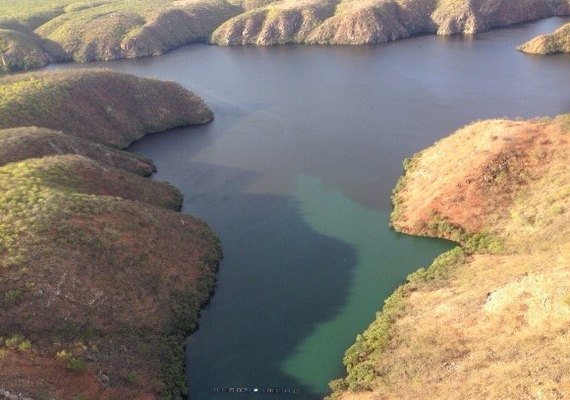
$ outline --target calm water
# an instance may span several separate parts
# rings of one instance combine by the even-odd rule
[[[434,257],[451,246],[445,242],[399,235],[388,228],[391,190],[401,172],[401,160],[473,120],[495,117],[530,117],[570,112],[570,56],[536,57],[517,53],[514,47],[539,33],[551,31],[564,22],[559,18],[484,34],[476,39],[422,37],[376,47],[324,47],[226,48],[193,45],[159,58],[102,63],[118,71],[174,80],[203,96],[216,114],[216,120],[207,126],[177,130],[150,136],[130,148],[154,158],[159,170],[155,178],[175,183],[185,194],[184,210],[205,219],[221,236],[225,254],[215,296],[202,315],[199,331],[188,340],[187,360],[191,399],[270,399],[275,398],[318,399],[327,391],[327,381],[342,374],[342,355],[357,333],[367,326],[387,295],[412,271],[431,262]],[[298,388],[299,395],[215,394],[212,389],[229,387]],[[71,64],[53,68],[77,68]]]

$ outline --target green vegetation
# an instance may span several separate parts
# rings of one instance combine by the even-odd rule
[[[189,43],[210,41],[217,44],[232,45],[252,44],[259,45],[272,45],[288,43],[327,44],[363,44],[384,42],[426,33],[450,34],[463,33],[470,34],[500,26],[528,21],[569,12],[562,5],[560,0],[530,0],[525,3],[492,1],[483,5],[465,0],[435,1],[431,0],[341,1],[318,0],[314,1],[268,0],[207,0],[185,1],[166,0],[158,3],[148,0],[26,0],[19,2],[7,0],[0,4],[0,69],[8,71],[41,67],[49,62],[102,60],[159,55],[169,50]]]
[[[343,362],[347,370],[347,376],[344,380],[337,381],[332,385],[354,391],[365,390],[371,389],[373,381],[376,376],[374,363],[376,358],[382,353],[389,339],[392,323],[404,311],[403,292],[404,288],[400,287],[389,297],[385,301],[381,312],[377,314],[376,320],[368,327],[364,333],[357,336],[356,341],[347,351],[344,357]]]
[[[114,149],[97,142],[45,128],[28,127],[0,130],[0,166],[13,162],[22,161],[31,158],[71,154],[78,154],[89,158],[102,165],[117,169],[122,169],[143,176],[149,175],[155,170],[155,166],[150,159],[142,156]]]
[[[459,246],[438,256],[428,268],[421,268],[408,276],[406,284],[402,285],[389,297],[385,301],[382,311],[378,313],[374,322],[361,334],[357,335],[355,343],[346,351],[343,361],[347,371],[347,377],[330,382],[334,400],[336,394],[346,390],[355,391],[371,390],[378,375],[376,368],[378,360],[382,356],[391,336],[391,329],[395,320],[405,314],[405,295],[412,292],[419,286],[431,282],[441,283],[448,278],[454,269],[459,267],[465,262],[466,256],[464,250]]]
[[[404,207],[404,203],[400,199],[398,195],[399,191],[405,186],[406,182],[406,176],[412,173],[417,163],[420,152],[417,155],[410,157],[405,158],[402,163],[404,173],[398,180],[395,186],[392,191],[392,195],[391,198],[393,207],[391,213],[390,224],[392,224],[392,221],[397,220],[402,212],[402,207]]]
[[[442,217],[434,213],[431,220],[427,224],[427,229],[433,236],[446,238],[462,244],[463,249],[467,254],[471,254],[477,252],[499,253],[503,250],[503,246],[499,237],[487,231],[484,231],[471,234],[467,233],[461,226],[452,224]]]
[[[64,363],[65,367],[69,370],[75,373],[84,373],[87,368],[85,361],[80,358],[74,356],[73,353],[68,351],[64,349],[56,353],[56,359]]]
[[[29,74],[0,78],[0,126],[13,128],[0,131],[0,335],[6,337],[0,358],[0,386],[15,390],[13,374],[25,374],[32,384],[26,391],[45,397],[55,389],[43,382],[61,382],[59,389],[73,398],[78,392],[86,399],[132,398],[149,393],[173,400],[184,398],[183,340],[196,326],[199,308],[208,298],[214,284],[214,276],[221,254],[219,241],[204,223],[177,212],[182,204],[182,194],[171,185],[143,178],[155,169],[150,160],[113,149],[109,145],[120,147],[147,133],[181,124],[208,122],[213,116],[202,100],[173,83],[154,81],[105,71]],[[107,391],[88,394],[90,389],[99,385],[95,372],[102,370],[115,382]],[[41,368],[41,358],[48,365],[57,364],[49,368]],[[11,357],[18,357],[17,366],[10,362]]]
[[[408,276],[407,280],[410,285],[407,286],[412,288],[414,284],[420,284],[432,281],[441,281],[449,277],[451,272],[456,268],[461,266],[465,261],[466,257],[465,250],[461,247],[457,247],[438,256],[428,268],[420,268],[415,272]]]
[[[345,354],[346,377],[331,382],[331,399],[410,398],[437,399],[448,398],[451,392],[454,398],[522,398],[527,393],[540,393],[542,382],[548,382],[550,391],[564,397],[568,395],[568,387],[552,379],[570,367],[570,362],[550,363],[569,347],[569,337],[561,335],[570,320],[568,289],[559,284],[570,279],[570,272],[564,260],[569,248],[570,232],[568,222],[570,197],[567,162],[570,150],[567,139],[569,114],[556,117],[524,121],[497,120],[481,122],[464,128],[404,162],[405,173],[394,192],[393,226],[408,233],[442,237],[454,240],[461,245],[436,258],[429,268],[421,268],[412,274],[388,301],[375,320]]]
[[[76,135],[108,145],[122,148],[146,134],[161,131],[179,126],[209,122],[213,117],[211,112],[200,98],[187,91],[175,83],[135,77],[104,70],[81,71],[46,73],[31,73],[0,78],[0,129],[28,126],[43,127]]]
[[[18,334],[16,334],[9,337],[4,340],[0,336],[0,360],[7,355],[7,349],[11,349],[16,350],[20,352],[26,352],[32,349],[32,345],[31,341]],[[2,348],[3,345],[6,348]]]

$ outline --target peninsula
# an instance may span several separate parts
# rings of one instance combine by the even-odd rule
[[[396,230],[412,234],[439,237],[456,241],[460,246],[437,258],[429,268],[422,268],[408,277],[408,281],[386,300],[383,310],[345,355],[346,377],[331,383],[332,399],[468,399],[537,398],[560,399],[570,397],[570,384],[566,372],[570,367],[569,349],[570,303],[570,229],[568,224],[570,209],[570,174],[566,164],[570,153],[570,113],[551,119],[547,118],[527,121],[495,120],[479,122],[463,128],[404,162],[405,174],[394,191],[392,223]]]
[[[497,0],[256,0],[169,0],[158,3],[148,0],[25,0],[21,2],[6,2],[0,6],[0,70],[11,71],[38,68],[52,62],[105,60],[159,55],[183,45],[195,42],[206,42],[223,45],[273,45],[289,43],[318,44],[366,44],[386,42],[421,34],[475,34],[482,31],[552,16],[570,14],[570,2],[566,0],[531,0],[519,1]]]
[[[221,252],[218,239],[202,221],[180,213],[182,194],[169,184],[144,178],[155,169],[149,159],[119,150],[147,133],[182,125],[206,123],[212,119],[212,113],[201,99],[174,83],[141,78],[107,71],[75,71],[69,72],[23,74],[0,79],[0,273],[0,398],[53,399],[182,399],[186,392],[183,365],[183,340],[196,326],[199,309],[211,294]]]
[[[559,53],[570,53],[570,23],[565,25],[564,25],[551,34],[541,35],[523,44],[517,48],[520,51],[531,54],[547,55]]]

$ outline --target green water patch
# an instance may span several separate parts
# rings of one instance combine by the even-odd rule
[[[299,176],[294,194],[304,222],[318,233],[331,237],[349,245],[355,250],[357,258],[350,280],[348,294],[343,306],[333,318],[320,324],[296,347],[294,351],[281,365],[282,371],[295,379],[315,393],[327,393],[329,381],[343,374],[342,359],[345,351],[354,341],[356,335],[364,330],[372,321],[386,298],[404,281],[406,276],[420,267],[429,265],[435,257],[453,247],[452,243],[441,240],[409,236],[398,233],[389,228],[389,210],[376,210],[367,208],[349,198],[332,187],[328,187],[319,178],[307,176]]]

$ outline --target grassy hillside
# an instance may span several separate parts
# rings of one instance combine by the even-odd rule
[[[121,148],[148,133],[156,132],[179,126],[209,122],[213,117],[211,112],[200,98],[187,91],[175,83],[142,78],[103,70],[87,70],[67,72],[41,72],[10,76],[0,78],[0,129],[27,126],[36,126],[59,130],[74,134],[112,146]]]
[[[159,203],[155,199],[165,195],[172,196],[171,190],[149,180],[141,190],[139,181],[117,184],[126,173],[108,173],[94,179],[89,168],[97,167],[93,162],[68,156],[34,159],[0,167],[1,246],[0,261],[2,269],[0,314],[3,322],[0,334],[4,339],[3,356],[0,360],[0,387],[37,397],[44,392],[52,397],[75,400],[78,396],[88,399],[112,398],[120,393],[124,396],[163,394],[164,398],[178,398],[183,387],[183,377],[176,370],[182,367],[181,347],[184,334],[195,326],[198,308],[207,298],[213,282],[216,263],[220,256],[216,239],[204,224],[190,217],[140,202],[150,193],[150,203]],[[78,375],[87,383],[69,386],[66,380],[58,381],[60,375]],[[30,348],[23,350],[8,343],[14,336],[30,342]],[[99,371],[103,371],[109,381],[102,380]],[[132,175],[132,181],[145,179]],[[124,199],[135,196],[137,202]]]
[[[408,281],[387,300],[383,310],[345,355],[346,377],[331,384],[334,399],[480,399],[529,398],[562,399],[570,396],[570,381],[566,372],[570,367],[570,284],[570,174],[566,164],[570,151],[570,114],[550,120],[520,121],[496,120],[480,122],[462,129],[404,162],[406,172],[395,191],[392,223],[396,229],[407,233],[448,238],[459,242],[461,246],[442,255],[428,268],[423,268],[408,277]]]
[[[525,53],[545,55],[560,53],[570,53],[570,23],[561,27],[551,34],[541,35],[523,44],[516,49]]]
[[[77,61],[104,60],[119,58],[129,58],[161,54],[171,49],[191,42],[206,41],[213,30],[223,22],[242,11],[242,9],[224,0],[170,0],[159,2],[147,0],[25,0],[21,2],[7,0],[0,3],[0,27],[11,36],[26,36],[29,40],[16,43],[20,54],[6,53],[2,50],[0,30],[0,53],[6,61],[0,67],[7,71],[32,68],[43,65],[50,60],[73,60]],[[31,48],[44,50],[33,52],[25,50]]]
[[[107,146],[123,146],[148,132],[183,123],[209,121],[212,114],[199,98],[173,84],[100,71],[93,73],[73,72],[18,75],[0,80],[0,120],[7,126],[34,123],[58,130],[26,126],[0,130],[0,354],[0,397],[17,393],[36,399],[92,400],[131,399],[181,399],[185,392],[183,340],[195,328],[200,306],[209,298],[221,252],[218,240],[203,222],[177,212],[183,200],[180,191],[168,184],[142,178],[155,169],[151,161]],[[117,118],[107,126],[103,117],[110,107]],[[159,114],[158,124],[143,114],[151,112]],[[66,132],[70,128],[80,128],[75,132]]]
[[[156,3],[149,0],[24,0],[19,2],[7,0],[0,3],[0,68],[6,71],[35,68],[54,61],[73,60],[77,61],[102,60],[159,55],[171,49],[193,42],[209,42],[227,45],[273,45],[287,43],[348,44],[378,43],[424,33],[436,33],[444,35],[463,33],[471,34],[489,29],[556,15],[569,15],[570,9],[569,0],[489,0],[301,0],[168,0]]]
[[[36,158],[53,155],[76,154],[88,157],[106,166],[123,169],[139,175],[146,176],[155,171],[155,167],[151,160],[143,156],[118,150],[93,141],[59,131],[35,127],[21,127],[0,130],[0,166],[12,162],[20,161],[30,158]]]

